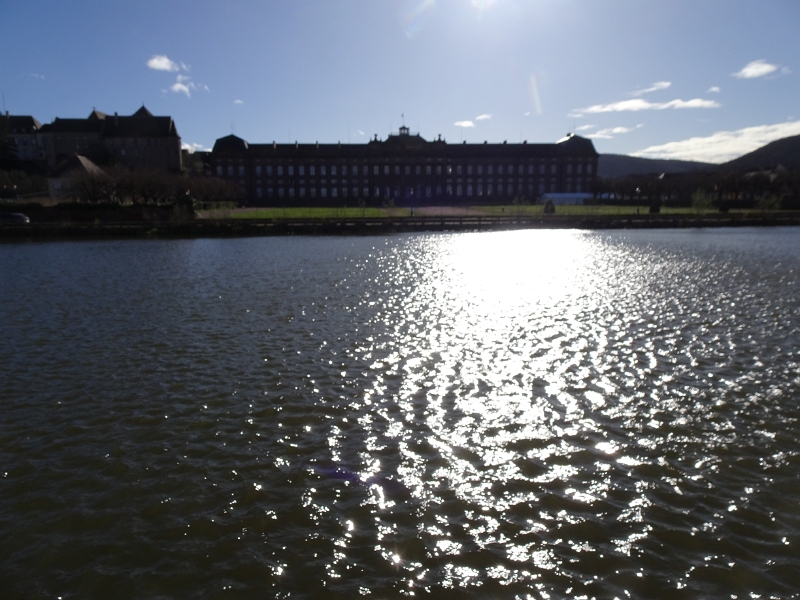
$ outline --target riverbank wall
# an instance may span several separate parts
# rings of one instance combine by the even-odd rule
[[[629,229],[800,226],[800,212],[760,214],[652,215],[603,215],[585,216],[563,215],[517,216],[447,216],[299,219],[203,219],[158,222],[86,223],[32,223],[24,225],[0,225],[0,239],[168,238],[273,236],[292,235],[377,235],[408,232],[467,231],[496,231],[526,229],[584,229],[588,230]]]

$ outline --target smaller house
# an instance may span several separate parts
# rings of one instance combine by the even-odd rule
[[[85,156],[74,154],[74,155],[60,162],[58,166],[47,176],[49,197],[52,199],[62,199],[70,194],[72,182],[77,175],[83,173],[94,177],[100,180],[110,180],[109,175]]]

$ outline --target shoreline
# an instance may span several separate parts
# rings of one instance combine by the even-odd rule
[[[477,231],[498,231],[528,229],[575,229],[596,230],[619,229],[675,229],[698,228],[800,226],[800,212],[786,214],[742,215],[738,214],[674,215],[605,215],[585,216],[563,215],[518,216],[435,216],[356,218],[248,219],[197,219],[193,221],[108,223],[33,223],[25,225],[0,225],[0,240],[49,239],[93,239],[104,238],[137,239],[276,236],[297,235],[378,235],[410,232]]]

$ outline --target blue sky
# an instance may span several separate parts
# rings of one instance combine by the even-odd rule
[[[185,145],[210,149],[215,139],[233,132],[251,142],[365,142],[377,133],[381,139],[404,123],[429,140],[440,134],[450,142],[554,142],[569,131],[592,137],[599,152],[723,162],[775,139],[800,134],[800,2],[793,0],[215,0],[60,1],[0,0],[0,87],[9,113],[32,115],[45,124],[57,117],[86,117],[93,107],[107,113],[131,114],[144,103],[155,115],[172,115]]]

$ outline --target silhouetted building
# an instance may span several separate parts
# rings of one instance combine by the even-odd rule
[[[70,119],[56,118],[52,123],[41,126],[38,132],[48,168],[53,169],[63,160],[77,154],[88,157],[97,164],[122,166],[133,169],[172,171],[181,171],[181,141],[173,120],[168,116],[154,116],[143,106],[131,116],[107,115],[94,109],[87,119]]]
[[[20,116],[10,115],[7,110],[5,114],[0,120],[0,132],[10,143],[10,152],[20,161],[44,161],[44,153],[39,132],[42,126],[33,116]]]
[[[412,206],[433,203],[462,204],[506,204],[515,200],[533,202],[546,193],[589,193],[596,178],[598,155],[591,140],[571,134],[554,144],[466,144],[447,144],[442,138],[429,142],[403,126],[397,135],[391,135],[385,140],[373,139],[365,144],[251,144],[234,135],[218,139],[208,159],[212,174],[238,183],[247,202],[265,205],[336,205],[364,203],[370,205],[393,203]]]

